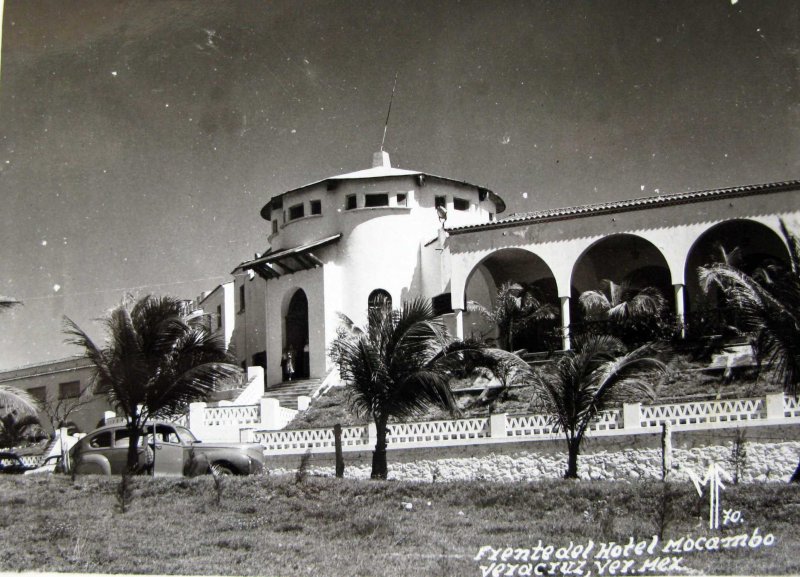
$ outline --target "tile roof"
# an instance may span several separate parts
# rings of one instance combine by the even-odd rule
[[[522,223],[551,221],[592,216],[600,214],[613,213],[708,201],[713,200],[794,190],[800,190],[800,179],[782,182],[749,185],[719,189],[668,194],[602,203],[590,204],[531,212],[515,213],[506,218],[488,223],[461,226],[447,229],[450,234],[462,234],[476,230],[484,230],[510,227]]]

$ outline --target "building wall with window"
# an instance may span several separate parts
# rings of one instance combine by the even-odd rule
[[[247,272],[255,273],[264,287],[265,319],[261,325],[266,331],[267,387],[287,380],[287,354],[293,355],[293,378],[323,378],[331,368],[326,349],[335,337],[341,312],[359,325],[365,325],[370,296],[376,290],[385,291],[395,306],[412,297],[437,295],[442,287],[442,267],[423,265],[423,257],[441,259],[435,248],[425,250],[433,243],[440,243],[443,225],[470,225],[491,222],[504,208],[503,201],[487,188],[418,172],[392,168],[386,153],[377,153],[371,169],[329,178],[273,197],[262,210],[262,216],[270,222],[270,249],[263,255],[240,265],[235,271],[237,287]],[[240,332],[239,322],[255,323],[260,316],[248,312],[237,316],[236,333]],[[239,341],[233,338],[241,361],[250,363],[239,350]]]
[[[112,410],[105,395],[95,395],[91,389],[92,368],[90,363],[80,356],[66,359],[26,366],[0,372],[0,384],[12,386],[26,391],[36,400],[40,407],[38,416],[46,432],[50,433],[60,418],[75,423],[82,432],[92,431],[102,418],[105,411]]]
[[[227,348],[230,344],[235,324],[236,305],[234,297],[234,282],[230,281],[219,285],[214,289],[201,295],[196,299],[195,307],[204,311],[204,313],[211,315],[209,329],[212,331],[220,331],[224,337]]]

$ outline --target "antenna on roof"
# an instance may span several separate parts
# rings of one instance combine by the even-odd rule
[[[389,118],[391,110],[392,103],[395,92],[397,81],[398,74],[396,71],[394,82],[394,84],[387,113],[384,129],[383,136],[381,144],[380,151],[383,152],[386,134],[387,133]]]

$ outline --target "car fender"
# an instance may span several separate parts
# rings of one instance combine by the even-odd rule
[[[110,475],[111,473],[110,463],[105,456],[94,454],[88,454],[86,455],[81,455],[75,465],[76,469],[76,474],[95,474]]]

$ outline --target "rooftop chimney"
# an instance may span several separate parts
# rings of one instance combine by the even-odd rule
[[[372,167],[373,168],[381,167],[386,168],[391,168],[390,158],[388,152],[382,150],[373,154]]]

